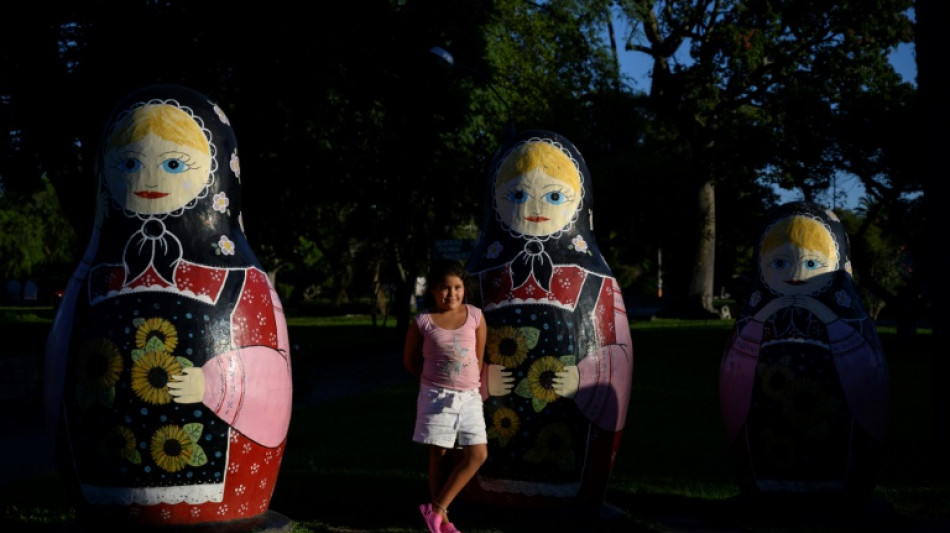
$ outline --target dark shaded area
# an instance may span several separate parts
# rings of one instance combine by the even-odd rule
[[[512,509],[479,506],[458,499],[451,508],[452,518],[462,531],[665,532],[880,532],[937,533],[950,527],[947,477],[933,467],[937,453],[931,432],[930,336],[920,336],[913,344],[900,343],[892,333],[882,336],[893,374],[893,421],[889,428],[888,458],[873,499],[850,507],[801,499],[753,501],[738,497],[718,416],[716,389],[719,351],[729,337],[728,329],[705,328],[633,330],[635,373],[627,424],[604,505],[586,508]],[[295,406],[287,447],[271,509],[312,531],[380,531],[425,528],[417,506],[426,500],[426,450],[410,442],[416,383],[401,365],[400,345],[373,334],[370,327],[343,326],[312,328],[290,327],[295,373]],[[52,471],[35,402],[19,400],[0,402],[3,432],[0,528],[6,531],[63,532],[59,515],[70,510],[62,483]],[[685,496],[683,490],[714,492],[717,497]],[[28,523],[13,519],[22,511],[38,517]],[[13,336],[7,328],[0,335]]]

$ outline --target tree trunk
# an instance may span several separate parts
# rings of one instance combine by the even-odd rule
[[[382,281],[381,272],[381,263],[376,260],[373,271],[373,301],[371,304],[371,310],[372,324],[375,328],[378,325],[385,326],[389,313],[389,304],[386,293],[386,289]],[[381,316],[380,324],[377,324],[377,319]]]
[[[719,315],[713,304],[715,261],[716,229],[715,202],[715,184],[710,178],[702,184],[698,192],[699,231],[697,248],[687,300],[687,309],[695,304],[700,315],[705,314]]]

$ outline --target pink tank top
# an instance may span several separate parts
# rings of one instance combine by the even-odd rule
[[[457,390],[477,389],[480,385],[480,375],[476,353],[476,331],[482,319],[481,309],[466,303],[467,317],[462,326],[454,330],[445,330],[435,325],[428,312],[421,313],[414,318],[423,338],[423,355],[424,361],[420,384]]]

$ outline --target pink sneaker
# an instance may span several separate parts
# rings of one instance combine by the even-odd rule
[[[442,533],[442,516],[434,512],[431,504],[423,504],[418,507],[426,523],[430,533]]]
[[[448,522],[443,522],[441,525],[441,533],[461,533],[452,523]]]

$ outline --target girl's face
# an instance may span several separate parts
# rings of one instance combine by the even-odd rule
[[[445,311],[457,309],[462,306],[464,301],[465,289],[463,281],[460,277],[453,275],[448,275],[439,283],[431,289],[435,306],[440,310]]]
[[[171,212],[186,205],[199,194],[209,181],[211,166],[211,157],[200,150],[189,146],[177,144],[150,133],[143,138],[107,152],[104,172],[106,185],[113,198],[127,209],[140,214],[159,214]]]
[[[517,178],[497,184],[495,188],[495,204],[502,221],[516,232],[530,236],[542,236],[552,234],[566,227],[571,221],[580,201],[580,195],[571,185],[547,174],[540,168],[535,168],[521,174]]]
[[[836,269],[836,259],[828,257],[825,253],[819,251],[802,249],[790,242],[785,242],[762,254],[760,261],[760,266],[766,284],[777,293],[787,295],[800,295],[813,294],[819,290],[828,282],[824,275]]]

